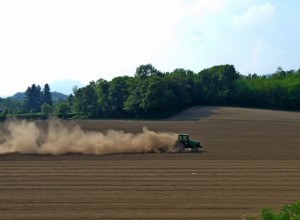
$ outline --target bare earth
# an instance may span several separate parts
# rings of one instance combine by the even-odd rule
[[[283,205],[300,199],[300,113],[250,109],[215,107],[196,107],[165,121],[77,121],[84,130],[106,131],[108,128],[130,132],[140,132],[143,126],[155,131],[168,131],[189,133],[193,139],[199,139],[204,147],[203,152],[195,153],[161,153],[106,155],[102,156],[73,154],[60,156],[40,155],[22,155],[16,154],[0,155],[0,219],[240,219],[244,214],[258,217],[260,209],[264,207],[271,207],[276,210]]]

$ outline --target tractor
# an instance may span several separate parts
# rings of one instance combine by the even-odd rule
[[[178,137],[177,141],[175,143],[175,152],[181,152],[185,151],[186,148],[190,148],[192,152],[195,152],[199,151],[200,147],[201,149],[202,147],[199,141],[190,139],[188,134],[179,134]]]

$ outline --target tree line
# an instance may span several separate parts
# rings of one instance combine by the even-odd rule
[[[25,92],[24,97],[22,101],[14,99],[10,97],[6,98],[7,99],[0,98],[0,108],[2,111],[2,117],[5,116],[6,118],[7,114],[12,114],[14,115],[30,113],[30,114],[41,113],[44,115],[48,116],[52,111],[53,113],[53,102],[49,84],[45,84],[42,91],[40,85],[38,85],[32,84],[32,86],[28,87],[26,91]]]
[[[48,84],[45,85],[43,90],[34,84],[26,90],[24,100],[15,108],[11,105],[9,111],[12,112],[17,109],[23,113],[34,113],[41,112],[48,114],[52,112],[56,113],[62,117],[93,118],[160,118],[167,117],[189,107],[197,105],[219,105],[262,108],[292,110],[300,110],[300,68],[298,71],[292,70],[286,71],[279,67],[274,74],[260,76],[256,74],[250,74],[245,76],[236,71],[235,67],[230,64],[214,66],[210,68],[204,69],[197,73],[190,70],[182,69],[176,69],[171,72],[162,72],[158,70],[150,64],[137,66],[134,76],[120,76],[108,81],[101,78],[96,81],[92,81],[87,86],[80,88],[74,88],[73,92],[66,101],[52,104],[50,89]],[[5,99],[1,99],[0,104],[4,103]]]

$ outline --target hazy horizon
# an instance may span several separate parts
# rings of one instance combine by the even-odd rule
[[[150,63],[163,72],[172,71],[176,68],[183,68],[198,72],[205,68],[223,64],[232,64],[242,74],[256,73],[260,75],[274,73],[279,65],[285,70],[300,69],[298,58],[300,54],[299,47],[300,27],[298,23],[300,16],[297,10],[300,5],[300,1],[258,0],[154,0],[122,0],[100,1],[93,0],[83,1],[58,0],[50,1],[28,0],[0,1],[0,97],[11,95],[24,90],[33,83],[41,85],[66,78],[80,81],[84,84],[102,78],[109,80],[117,76],[127,75],[132,77],[138,65]]]

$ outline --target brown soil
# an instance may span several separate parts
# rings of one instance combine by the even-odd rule
[[[300,113],[298,112],[279,111],[259,109],[239,108],[228,107],[208,106],[199,106],[190,108],[174,116],[169,119],[170,121],[199,120],[203,119],[216,120],[236,120],[251,121],[251,120],[258,121],[256,120],[265,121],[269,121],[292,122],[300,122]]]
[[[179,117],[166,121],[76,121],[85,130],[105,131],[109,128],[137,133],[145,126],[154,131],[168,131],[189,133],[193,139],[199,139],[204,147],[203,152],[195,153],[158,153],[106,155],[102,156],[74,154],[61,156],[8,154],[0,156],[0,219],[240,219],[244,215],[258,216],[261,208],[270,206],[276,210],[283,205],[300,199],[300,113],[213,107],[193,109],[193,115],[186,116],[185,121],[179,121]]]

